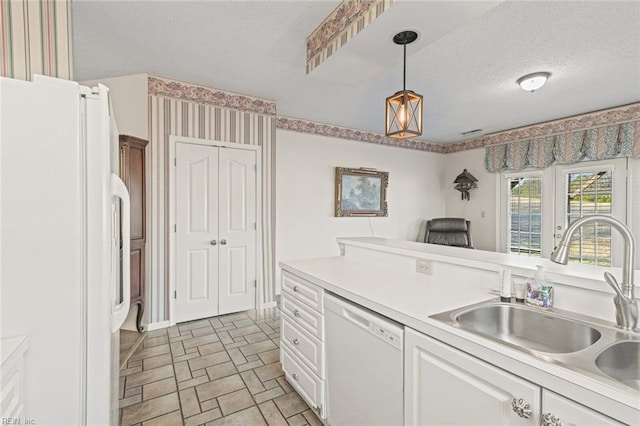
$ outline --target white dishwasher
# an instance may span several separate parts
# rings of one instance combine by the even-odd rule
[[[325,315],[326,372],[327,382],[327,419],[330,426],[378,425],[391,426],[403,424],[403,341],[404,326],[360,306],[325,292],[324,300]]]

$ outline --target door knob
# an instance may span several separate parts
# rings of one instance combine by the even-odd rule
[[[217,241],[216,240],[212,240],[211,239],[210,244],[214,246],[217,245]]]
[[[226,245],[226,243],[227,243],[225,239],[221,239],[223,240],[220,240],[220,244],[222,245]]]

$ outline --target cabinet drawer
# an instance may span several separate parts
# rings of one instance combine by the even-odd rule
[[[288,381],[295,389],[309,404],[312,409],[322,418],[326,417],[324,410],[324,382],[310,370],[294,355],[291,352],[285,344],[281,348],[281,359],[282,367]]]
[[[282,276],[282,289],[295,297],[295,298],[319,312],[323,313],[323,290],[315,285],[307,281],[286,272],[284,272]]]
[[[611,418],[548,390],[543,389],[542,404],[543,425],[546,417],[548,422],[552,416],[559,420],[566,426],[577,425],[581,425],[622,426],[623,424],[614,420]]]
[[[295,324],[294,320],[285,314],[281,316],[281,341],[285,343],[292,352],[306,364],[315,374],[324,379],[323,343]]]
[[[311,334],[320,340],[323,340],[323,315],[289,295],[283,293],[281,310],[286,314],[298,325],[303,329]]]

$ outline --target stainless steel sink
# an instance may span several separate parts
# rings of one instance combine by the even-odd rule
[[[554,364],[559,365],[640,397],[640,332],[617,329],[613,323],[599,319],[555,308],[545,310],[514,303],[507,303],[492,300],[436,314],[429,317],[451,326],[515,349]]]
[[[595,360],[596,366],[608,376],[640,391],[640,341],[622,341],[607,348],[598,355]]]
[[[543,311],[528,308],[520,305],[503,304],[481,306],[458,314],[453,318],[465,328],[484,334],[513,345],[537,351],[549,353],[571,353],[587,348],[599,340],[602,335],[599,331],[585,324],[548,314]]]

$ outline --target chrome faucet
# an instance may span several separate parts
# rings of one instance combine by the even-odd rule
[[[550,256],[550,260],[556,263],[567,265],[569,256],[569,246],[573,235],[577,229],[588,223],[595,222],[602,222],[610,224],[613,228],[617,229],[624,239],[624,256],[622,270],[622,281],[621,286],[609,272],[605,272],[604,276],[606,281],[615,291],[614,303],[616,308],[616,322],[618,327],[628,330],[636,329],[638,325],[638,304],[634,294],[634,273],[635,243],[634,238],[628,227],[618,220],[612,217],[600,215],[590,215],[582,218],[572,223],[562,236],[559,243]]]

